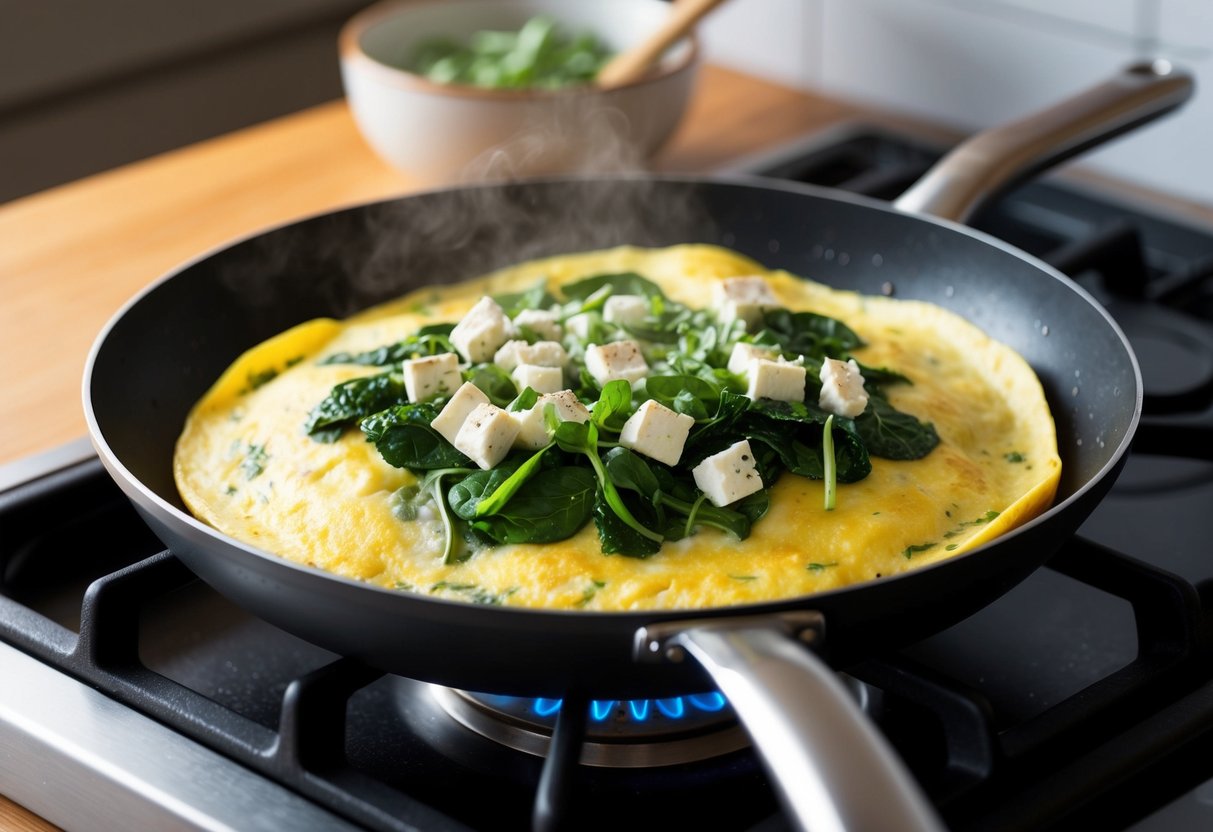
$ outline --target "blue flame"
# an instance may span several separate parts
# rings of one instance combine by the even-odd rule
[[[654,700],[659,711],[670,719],[681,719],[685,713],[685,697],[677,697],[670,699],[662,699]]]
[[[723,709],[727,705],[727,701],[721,692],[711,692],[710,693],[689,695],[687,698],[690,703],[697,708],[706,712],[717,712]]]
[[[563,700],[559,699],[554,699],[536,698],[532,707],[539,716],[546,717],[554,715],[560,710]]]
[[[593,721],[598,722],[605,721],[611,714],[616,704],[616,700],[593,700],[590,706],[591,717]]]
[[[628,700],[622,703],[618,700],[593,700],[590,704],[590,719],[595,722],[603,722],[609,719],[621,704],[626,706],[626,712],[632,721],[645,722],[655,715],[654,711],[669,720],[682,720],[696,711],[710,713],[719,712],[727,706],[727,699],[717,691],[663,699],[648,699]],[[536,698],[531,701],[531,709],[537,715],[544,718],[554,717],[560,710],[564,701],[560,699]]]

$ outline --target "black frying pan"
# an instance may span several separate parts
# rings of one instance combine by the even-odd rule
[[[1074,531],[1111,486],[1139,419],[1142,389],[1136,361],[1122,333],[1101,308],[1069,280],[1009,246],[952,223],[907,214],[913,208],[958,217],[1017,176],[1179,105],[1191,93],[1191,79],[1152,65],[1132,68],[1112,81],[1045,113],[972,141],[894,207],[817,188],[752,180],[641,178],[540,181],[433,192],[331,213],[254,236],[185,265],[133,299],[100,336],[87,366],[83,397],[92,439],[105,465],[153,529],[188,566],[219,591],[267,620],[312,642],[394,673],[460,688],[555,697],[578,692],[598,698],[664,697],[716,684],[732,700],[798,822],[843,828],[935,828],[930,810],[821,662],[794,641],[815,642],[817,654],[836,666],[929,634],[973,613],[1032,572]],[[453,281],[536,256],[625,244],[662,246],[687,242],[724,244],[764,263],[844,288],[921,299],[955,310],[1024,356],[1040,376],[1057,422],[1063,473],[1057,503],[1046,514],[979,550],[922,569],[826,593],[765,604],[687,611],[607,613],[546,611],[469,605],[365,585],[293,563],[228,538],[190,516],[175,489],[171,468],[174,444],[189,408],[239,353],[266,338],[312,316],[341,316],[423,285]]]

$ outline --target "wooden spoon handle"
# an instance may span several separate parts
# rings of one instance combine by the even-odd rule
[[[672,7],[669,16],[663,25],[648,38],[633,48],[621,53],[608,62],[597,75],[596,82],[601,89],[617,87],[639,79],[670,45],[683,36],[706,14],[725,0],[677,0]]]

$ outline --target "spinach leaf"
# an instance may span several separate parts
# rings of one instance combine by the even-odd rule
[[[645,538],[659,547],[663,536],[644,524],[636,518],[608,475],[597,450],[598,425],[592,420],[586,423],[560,422],[554,433],[554,439],[560,449],[568,453],[585,454],[597,478],[599,495],[595,502],[595,516],[601,535],[605,529],[619,541],[609,544],[615,548],[608,550],[604,538],[604,551],[618,552],[622,553],[624,548],[639,551],[650,547],[637,547],[625,542],[634,535]],[[604,519],[599,517],[601,505],[616,517]],[[619,522],[630,530],[626,533],[620,532],[616,534],[610,530],[617,529]]]
[[[451,445],[444,437],[431,427],[430,422],[438,415],[439,409],[428,402],[394,407],[375,414],[363,420],[359,426],[388,463],[396,467],[418,470],[471,467],[471,460]]]
[[[764,311],[764,325],[768,338],[775,341],[783,351],[793,354],[811,355],[818,358],[825,356],[840,359],[852,350],[862,347],[864,343],[854,331],[836,319],[810,312],[792,312],[786,309],[773,309]]]
[[[358,420],[407,400],[402,376],[391,372],[349,380],[334,386],[329,395],[312,410],[303,427],[311,436],[323,432],[321,441],[325,441],[330,436],[329,429],[343,429],[354,424]]]
[[[616,493],[613,500],[607,498],[603,489],[599,488],[593,507],[593,516],[599,535],[601,548],[604,554],[616,554],[643,559],[659,552],[664,538],[659,534],[641,534],[636,525],[626,522],[621,516],[619,507],[624,505],[622,497]],[[625,508],[629,516],[633,516],[630,510]],[[640,513],[639,505],[636,513]]]
[[[396,343],[359,353],[338,353],[328,356],[317,363],[322,365],[341,364],[354,364],[372,366],[384,366],[399,363],[406,359],[436,355],[456,351],[448,337],[455,325],[447,323],[423,326],[414,334]]]
[[[544,456],[551,445],[549,444],[535,453],[522,463],[508,466],[502,464],[492,469],[491,473],[498,476],[490,477],[479,499],[475,501],[471,516],[465,519],[472,519],[499,513],[503,510],[524,484],[539,470]],[[452,507],[459,511],[452,501]],[[478,475],[473,474],[469,480]]]
[[[561,289],[565,297],[570,300],[584,300],[604,287],[610,285],[611,294],[630,294],[648,297],[665,297],[663,292],[656,284],[633,272],[603,274],[590,277],[565,285]]]
[[[890,384],[902,383],[912,385],[913,383],[908,377],[901,373],[885,367],[872,367],[856,361],[864,380],[867,391],[871,393],[873,388]]]
[[[595,426],[617,433],[622,429],[623,424],[630,414],[632,400],[631,385],[625,380],[618,379],[607,382],[593,407],[591,419]]]
[[[493,300],[502,308],[506,315],[513,319],[520,311],[546,309],[555,303],[556,299],[547,291],[546,281],[541,281],[533,287],[524,291],[493,296]]]
[[[705,457],[733,443],[725,440],[736,435],[734,427],[740,418],[748,411],[752,400],[745,396],[726,390],[720,394],[714,415],[704,423],[693,427],[685,446],[682,461],[692,467]]]
[[[519,412],[528,410],[537,404],[539,394],[532,388],[528,386],[511,401],[506,408],[510,412]]]
[[[651,499],[661,488],[661,484],[648,463],[633,451],[621,447],[617,447],[610,450],[602,459],[608,475],[617,488],[633,491]]]
[[[663,528],[666,539],[679,539],[687,535],[694,526],[700,524],[707,525],[731,532],[743,540],[750,532],[751,520],[746,513],[727,508],[720,508],[695,497],[696,489],[689,482],[680,480],[671,469],[655,463],[651,464],[630,450],[619,447],[608,452],[603,459],[608,476],[617,488],[633,492],[645,498],[653,510],[652,522],[655,526]],[[758,510],[758,500],[749,507],[760,515],[766,511],[765,505]]]
[[[763,443],[778,455],[783,465],[792,473],[814,479],[823,479],[825,475],[822,435],[828,413],[809,403],[756,400],[740,425],[740,432],[753,442]],[[854,420],[836,416],[832,426],[837,481],[844,483],[855,482],[864,478],[872,471],[867,448],[857,433]]]
[[[527,488],[516,493],[499,513],[476,518],[472,524],[474,529],[499,543],[542,543],[563,540],[573,535],[588,521],[594,506],[597,481],[592,471],[584,467],[574,466],[561,466],[540,471],[527,481]],[[455,498],[452,488],[452,503]]]
[[[678,413],[689,415],[698,422],[707,422],[710,413],[718,409],[722,388],[698,376],[681,375],[655,375],[645,378],[645,388],[648,396]]]
[[[492,363],[480,363],[472,366],[462,374],[464,381],[470,381],[486,395],[494,405],[504,408],[509,406],[518,395],[517,386],[509,373]]]
[[[463,476],[474,472],[474,468],[438,468],[428,472],[416,489],[428,497],[438,509],[438,517],[443,521],[443,564],[458,563],[472,556],[472,552],[465,547],[460,547],[460,537],[455,534],[455,518],[451,518],[451,510],[443,496],[443,478],[451,474]]]
[[[883,396],[872,395],[864,412],[854,420],[855,429],[871,455],[891,460],[912,460],[924,457],[936,447],[940,440],[932,424],[920,421],[915,417],[896,410]]]

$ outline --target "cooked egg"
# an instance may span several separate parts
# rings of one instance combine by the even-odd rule
[[[626,247],[528,262],[467,283],[424,290],[341,322],[325,319],[305,323],[247,351],[194,407],[177,445],[173,469],[180,492],[192,512],[221,532],[280,556],[356,580],[453,599],[548,608],[614,610],[721,606],[796,596],[884,577],[960,554],[1034,517],[1052,502],[1060,472],[1054,426],[1039,382],[1023,359],[951,312],[925,303],[845,293],[783,272],[769,272],[736,253],[710,246],[681,246],[658,251]],[[745,541],[705,528],[645,559],[603,555],[593,523],[563,542],[486,547],[462,563],[443,564],[443,525],[431,512],[401,519],[392,495],[417,478],[388,464],[356,428],[330,444],[316,442],[302,428],[309,412],[337,384],[381,369],[316,362],[334,352],[368,350],[399,340],[426,323],[460,321],[485,295],[521,291],[546,278],[551,288],[592,274],[636,272],[659,284],[670,298],[698,308],[728,278],[762,276],[779,305],[841,318],[868,343],[854,353],[864,365],[896,368],[914,382],[887,388],[896,408],[933,423],[942,441],[927,457],[909,462],[873,458],[871,475],[859,482],[839,486],[834,511],[824,510],[822,482],[786,474],[772,486],[770,509]],[[502,320],[481,310],[486,320],[457,345],[489,362],[507,338]]]

